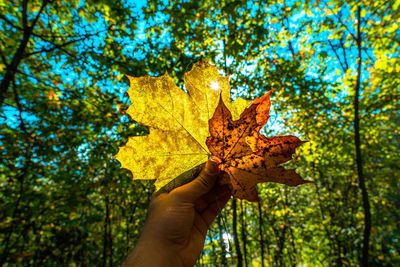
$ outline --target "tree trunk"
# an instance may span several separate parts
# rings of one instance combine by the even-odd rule
[[[103,266],[107,266],[107,261],[109,261],[109,266],[113,266],[112,251],[112,242],[111,229],[110,210],[110,206],[109,208],[110,203],[107,195],[105,198],[105,204],[106,212],[104,224],[103,248]]]
[[[221,262],[222,266],[226,266],[227,265],[226,258],[226,250],[223,235],[223,228],[221,222],[221,216],[218,216],[217,223],[218,224],[219,236],[220,237],[219,240],[221,255]]]
[[[107,208],[108,212],[107,211],[108,215],[107,217],[108,221],[108,238],[109,252],[108,250],[109,258],[109,266],[112,267],[113,265],[113,244],[112,231],[111,222],[110,209],[109,204]]]
[[[357,10],[357,40],[356,40],[358,52],[358,58],[357,75],[355,88],[354,105],[354,136],[355,140],[356,160],[357,170],[359,185],[362,195],[364,214],[364,231],[361,266],[368,266],[369,248],[369,242],[371,226],[371,216],[369,199],[364,177],[363,172],[360,135],[359,108],[359,100],[361,85],[361,75],[362,57],[361,44],[360,19],[361,7],[359,6]]]
[[[247,237],[245,221],[245,216],[246,212],[243,200],[240,201],[241,211],[241,235],[243,247],[243,251],[244,263],[246,267],[248,266],[247,261],[247,242]]]
[[[242,267],[243,265],[243,260],[241,251],[238,237],[237,224],[237,209],[236,211],[237,206],[236,199],[233,199],[232,203],[233,215],[233,230],[235,246],[237,257],[237,265],[238,267]]]
[[[284,266],[283,256],[283,252],[285,245],[284,247],[286,240],[286,235],[287,225],[285,224],[280,234],[279,236],[278,234],[278,251],[277,260],[278,266]]]
[[[260,198],[257,204],[258,204],[259,222],[259,232],[261,256],[261,266],[264,267],[264,246],[263,233],[262,224],[263,226],[263,221],[261,205],[261,200]]]

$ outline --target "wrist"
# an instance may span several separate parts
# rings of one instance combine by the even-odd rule
[[[144,230],[137,244],[122,266],[133,266],[137,267],[146,266],[167,266],[175,267],[183,266],[182,261],[175,249],[164,241],[157,238],[153,236],[145,231]]]

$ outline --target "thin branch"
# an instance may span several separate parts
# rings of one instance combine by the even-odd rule
[[[282,24],[284,27],[284,21],[286,21],[287,26],[287,30],[289,35],[289,38],[291,34],[290,29],[290,22],[289,24],[288,16],[284,16],[283,21],[282,19]],[[296,56],[292,43],[288,37],[288,43],[289,49],[291,53],[293,58],[297,57]],[[284,8],[286,8],[286,0],[284,3]]]
[[[23,28],[20,27],[16,25],[11,21],[8,19],[2,14],[0,14],[0,18],[10,25],[14,28],[19,29],[17,30],[23,31]]]
[[[29,53],[24,55],[24,58],[26,58],[36,54],[39,54],[45,52],[50,52],[54,50],[59,49],[63,47],[67,46],[76,42],[78,42],[87,38],[86,36],[85,38],[75,39],[77,40],[72,40],[62,44],[52,44],[54,45],[53,47],[41,50]]]
[[[340,12],[334,12],[330,6],[324,6],[327,8],[333,13],[338,20],[342,26],[344,26],[348,33],[352,36],[354,41],[358,40],[357,39],[357,38],[349,29],[344,23],[341,19],[340,14],[339,16]]]
[[[0,47],[0,56],[2,60],[4,65],[7,67],[8,67],[7,59],[6,58],[3,52],[3,47],[4,46]]]
[[[50,52],[54,50],[59,49],[66,53],[67,54],[73,57],[76,57],[67,51],[62,49],[64,47],[76,42],[78,42],[90,37],[95,36],[102,32],[106,32],[109,31],[111,26],[101,31],[91,34],[80,35],[79,34],[80,38],[73,40],[71,40],[65,43],[60,44],[56,44],[41,37],[37,36],[38,37],[42,39],[42,40],[50,43],[54,46],[53,47],[45,49],[38,51],[32,52],[24,55],[24,58],[37,54],[45,52]]]
[[[347,69],[345,68],[337,52],[336,51],[336,50],[331,41],[331,40],[328,39],[328,42],[331,47],[331,48],[335,54],[338,59],[339,62],[342,68],[343,72],[346,72]]]
[[[375,59],[374,59],[369,55],[368,50],[366,47],[363,47],[362,49],[367,56],[369,60],[371,60],[372,63],[375,63]]]
[[[341,46],[344,60],[344,62],[346,66],[346,70],[349,69],[349,65],[348,64],[346,50],[344,46],[343,38],[341,37],[339,41],[339,42]]]
[[[41,14],[48,3],[48,0],[43,0],[43,3],[34,20],[31,25],[32,29],[34,27],[38,20]]]
[[[24,120],[22,116],[23,110],[19,100],[19,96],[17,91],[16,82],[15,84],[15,79],[12,80],[13,85],[12,90],[13,88],[14,98],[17,105],[17,107],[19,111],[20,127],[23,132],[27,135],[30,136],[30,134],[27,130]]]
[[[95,34],[91,34],[71,35],[41,35],[34,32],[33,32],[30,34],[42,40],[48,42],[52,42],[45,38],[55,39],[58,38],[67,38],[65,39],[73,38],[77,38],[93,36],[100,33],[104,32],[108,32],[113,25],[112,25],[107,28]],[[4,16],[5,15],[0,14],[0,19],[2,19],[13,27],[18,30],[23,31],[24,29],[16,25],[11,21]]]

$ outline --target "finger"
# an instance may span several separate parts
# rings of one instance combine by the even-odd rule
[[[197,178],[196,177],[193,181],[174,190],[174,191],[186,200],[186,201],[193,202],[203,195],[210,191],[213,187],[215,183],[217,177],[219,173],[218,163],[212,160],[208,160],[205,166],[200,173]]]
[[[207,226],[208,229],[215,218],[221,211],[224,207],[227,202],[230,198],[231,195],[230,194],[226,194],[221,196],[215,202],[211,204],[203,211],[201,215]]]
[[[230,190],[228,186],[224,185],[216,184],[212,190],[201,197],[197,200],[196,201],[195,205],[196,211],[200,212],[200,213],[210,204],[214,202],[218,199],[218,197],[223,195],[230,194]]]

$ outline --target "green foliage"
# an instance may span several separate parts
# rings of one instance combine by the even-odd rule
[[[399,35],[399,1],[309,1],[303,2],[271,1],[207,1],[149,1],[143,10],[128,1],[64,1],[12,0],[0,2],[0,70],[1,78],[0,156],[0,262],[8,266],[21,265],[48,266],[69,265],[90,266],[99,265],[108,266],[120,264],[135,244],[145,219],[148,201],[153,190],[151,183],[134,182],[112,157],[129,136],[148,134],[147,128],[136,124],[125,115],[128,100],[123,95],[127,80],[121,78],[122,74],[141,76],[147,73],[158,75],[166,70],[183,87],[183,75],[200,56],[212,61],[231,78],[232,89],[237,95],[251,99],[272,89],[276,91],[272,96],[276,116],[267,126],[264,133],[276,135],[295,134],[310,142],[300,148],[293,164],[305,179],[315,181],[312,185],[294,188],[273,184],[260,186],[261,200],[260,206],[238,201],[229,203],[209,232],[204,252],[197,265],[229,266],[233,265],[260,266],[284,266],[305,264],[310,266],[357,265],[361,264],[365,216],[356,163],[354,135],[354,101],[359,58],[356,48],[361,47],[361,76],[359,110],[362,162],[372,217],[369,257],[370,266],[397,266],[400,262],[399,230],[400,190],[398,181],[400,107],[398,90],[400,86]],[[356,39],[359,22],[361,42]],[[357,12],[360,7],[361,20],[357,22]]]

